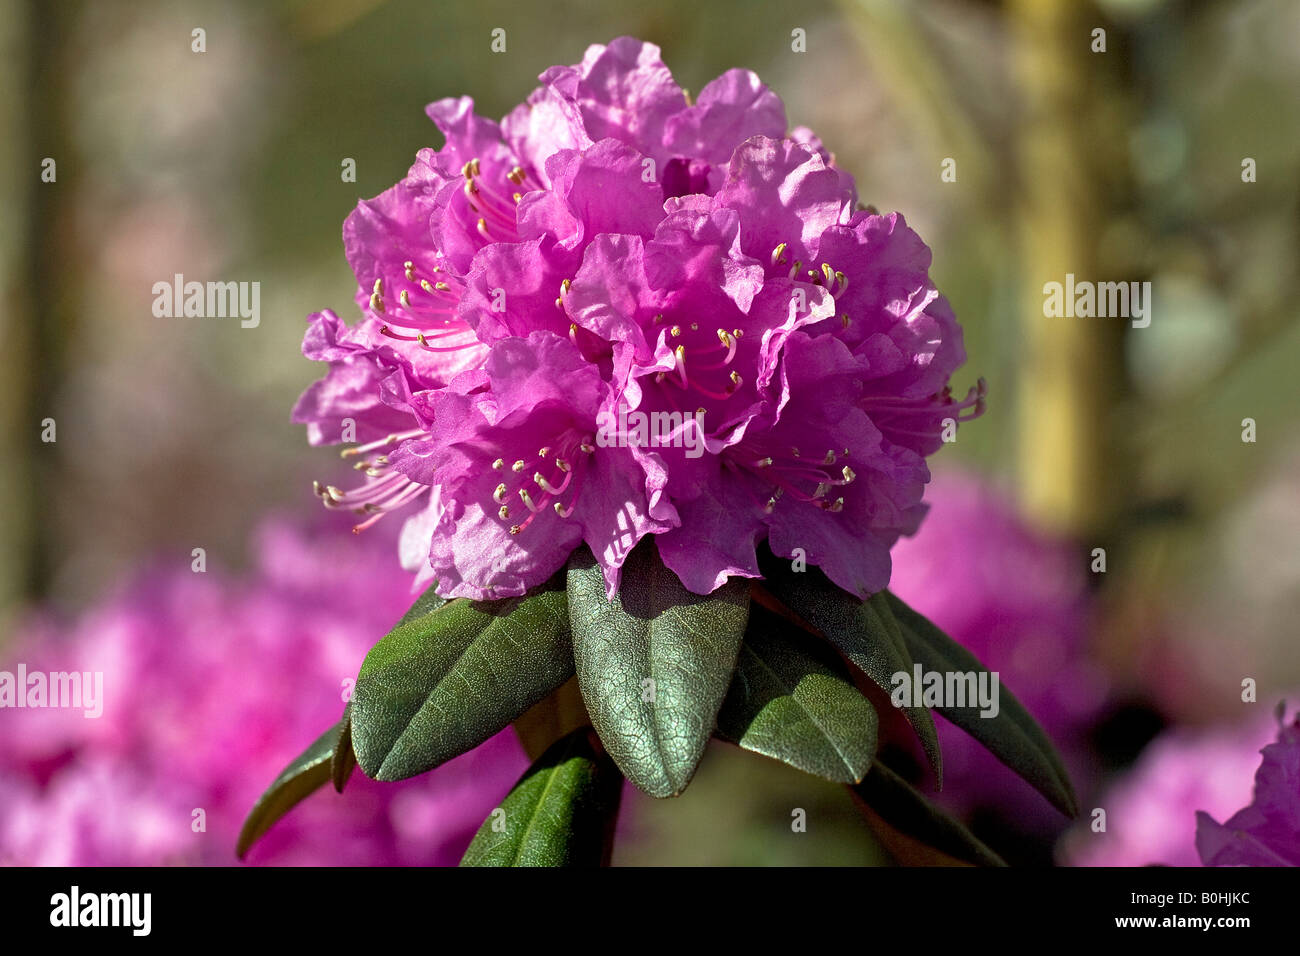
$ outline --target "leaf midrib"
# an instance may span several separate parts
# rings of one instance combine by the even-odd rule
[[[754,657],[762,667],[775,677],[778,684],[786,689],[786,694],[808,717],[825,739],[829,742],[845,768],[854,779],[859,779],[853,767],[848,761],[843,750],[831,736],[823,725],[811,711],[795,696],[794,691],[797,686],[793,687],[755,651],[746,645],[742,643],[742,651],[746,651]]]
[[[560,768],[566,765],[568,761],[566,757],[552,769],[544,785],[542,793],[535,805],[534,812],[530,814],[524,833],[518,845],[517,851],[512,857],[512,864],[517,865],[523,856],[524,849],[533,830],[535,822],[559,774]]]

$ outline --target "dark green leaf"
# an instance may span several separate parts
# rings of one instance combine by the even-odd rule
[[[247,816],[237,840],[236,855],[242,859],[254,843],[294,806],[330,780],[332,756],[343,728],[342,721],[324,733],[286,767],[259,799]]]
[[[352,698],[352,744],[360,765],[368,775],[380,780],[400,780],[426,771],[482,743],[573,675],[573,660],[562,574],[545,585],[522,597],[478,603],[459,598],[405,619],[371,650],[362,666]]]
[[[879,593],[865,603],[838,587],[815,566],[795,572],[790,561],[776,556],[765,548],[761,553],[760,564],[767,588],[796,615],[826,637],[849,661],[887,694],[894,688],[892,676],[900,671],[910,673],[913,665],[912,656],[889,609]],[[930,712],[923,705],[904,708],[905,714],[917,734],[937,780],[942,786],[942,762],[937,734]]]
[[[590,740],[590,728],[580,728],[555,743],[533,764],[501,804],[483,823],[462,860],[461,866],[598,866],[604,861],[624,780],[607,754],[597,754]]]
[[[999,708],[996,717],[982,717],[980,707],[943,707],[935,708],[953,723],[967,732],[1005,764],[1037,789],[1055,806],[1069,816],[1077,815],[1077,803],[1068,775],[1048,737],[1024,708],[1004,685],[999,685]],[[982,672],[986,670],[975,656],[890,592],[884,592],[890,608],[899,624],[913,658],[925,671],[948,672]]]
[[[860,782],[870,767],[876,750],[878,719],[874,708],[855,686],[838,659],[809,634],[767,609],[754,604],[730,690],[718,715],[719,736],[751,751],[785,762],[799,769],[843,784]]]
[[[608,602],[600,571],[589,551],[575,552],[568,569],[569,601],[577,675],[586,707],[605,747],[624,774],[643,791],[658,798],[676,795],[687,786],[705,749],[732,675],[749,610],[749,582],[734,578],[706,597],[689,592],[662,562],[652,539],[637,546],[623,566],[621,592]]]
[[[868,821],[887,848],[900,862],[927,865],[965,863],[983,866],[1005,866],[1004,861],[960,823],[928,800],[882,762],[877,760],[862,782],[850,788],[866,806]]]
[[[351,702],[350,699],[345,708],[340,725],[340,732],[331,756],[330,769],[332,781],[337,792],[342,793],[348,780],[356,766],[356,758],[352,748],[351,721]]]

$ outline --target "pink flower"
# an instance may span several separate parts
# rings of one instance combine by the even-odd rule
[[[30,865],[86,865],[233,864],[237,830],[267,781],[342,714],[344,692],[370,645],[401,615],[410,600],[406,581],[381,571],[378,555],[393,544],[381,537],[360,548],[326,530],[308,535],[276,522],[261,529],[256,574],[238,581],[220,573],[153,570],[64,628],[47,621],[32,624],[6,653],[1,668],[12,673],[21,661],[29,672],[86,671],[103,673],[102,716],[90,719],[74,708],[0,709],[0,862]],[[248,853],[254,864],[455,865],[476,829],[527,766],[520,747],[509,730],[427,775],[398,785],[376,784],[356,772],[341,797],[326,787],[281,821]]]
[[[430,440],[410,440],[392,456],[394,467],[420,482],[437,487],[446,504],[433,531],[429,562],[444,591],[481,598],[520,593],[560,568],[574,547],[584,539],[600,554],[621,566],[623,553],[648,531],[666,526],[647,501],[645,474],[627,449],[595,454],[594,438],[599,410],[608,402],[609,387],[569,340],[537,331],[525,339],[503,339],[487,358],[486,389],[466,395],[452,388],[439,395]]]
[[[1225,818],[1251,800],[1251,776],[1259,765],[1259,750],[1275,737],[1277,726],[1275,717],[1262,711],[1235,725],[1199,729],[1181,728],[1163,733],[1144,749],[1136,764],[1094,803],[1106,811],[1106,832],[1093,832],[1086,823],[1070,833],[1060,847],[1061,858],[1071,866],[1198,866],[1201,861],[1197,852],[1198,816]]]
[[[1281,727],[1276,741],[1262,748],[1263,761],[1255,773],[1254,801],[1222,824],[1217,823],[1211,814],[1199,809],[1196,815],[1196,849],[1205,865],[1300,866],[1300,716],[1289,725]]]
[[[612,596],[626,556],[643,536],[655,535],[665,561],[695,593],[708,593],[730,576],[758,576],[755,547],[765,539],[779,555],[803,554],[843,587],[864,596],[888,584],[891,545],[921,521],[927,457],[940,447],[943,428],[982,410],[983,385],[958,402],[948,392],[948,378],[964,360],[960,328],[928,276],[930,251],[899,217],[858,210],[854,184],[806,129],[788,134],[782,101],[750,72],[733,69],[708,85],[691,105],[650,44],[622,38],[590,49],[580,64],[547,69],[538,88],[500,124],[476,116],[468,98],[435,102],[427,111],[447,139],[441,150],[422,150],[405,179],[349,216],[343,235],[365,317],[353,331],[328,312],[314,316],[303,351],[330,366],[294,409],[313,443],[349,441],[368,480],[354,490],[317,486],[326,506],[358,512],[366,528],[385,513],[421,504],[402,535],[402,562],[447,595],[479,599],[519,594],[551,575],[581,543],[595,553]],[[662,426],[652,436],[620,426],[613,442],[602,440],[629,412]]]

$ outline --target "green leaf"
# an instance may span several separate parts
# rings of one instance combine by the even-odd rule
[[[856,687],[836,656],[805,632],[764,607],[754,605],[731,687],[718,716],[718,736],[754,752],[779,760],[804,771],[840,783],[859,783],[870,768],[876,750],[878,722],[876,711]]]
[[[912,657],[892,614],[879,593],[865,603],[840,588],[815,566],[799,572],[793,570],[791,562],[763,549],[760,555],[760,565],[767,588],[796,615],[827,638],[840,653],[888,695],[893,689],[892,675],[901,671],[911,673],[913,664]],[[920,705],[904,708],[905,715],[920,739],[924,751],[938,782],[942,787],[942,763],[938,738],[932,717],[926,707]]]
[[[370,651],[362,666],[352,697],[352,744],[360,766],[370,777],[391,782],[423,773],[485,741],[573,675],[573,657],[562,575],[556,575],[550,582],[524,596],[484,603],[457,599],[407,617]]]
[[[933,804],[881,761],[877,761],[862,782],[850,788],[865,806],[865,815],[874,832],[900,863],[919,865],[953,865],[1006,866],[1005,862],[958,821]]]
[[[331,755],[330,768],[331,777],[336,791],[341,794],[357,763],[352,747],[351,718],[351,702],[350,699],[345,708],[340,724],[340,732]]]
[[[999,713],[994,717],[982,717],[979,706],[958,708],[938,707],[939,712],[982,744],[1002,762],[1036,788],[1055,806],[1069,816],[1077,816],[1077,801],[1066,771],[1049,738],[1006,687],[999,685]],[[887,590],[884,595],[914,659],[925,671],[948,672],[984,672],[985,668],[971,652],[955,642],[931,622]]]
[[[324,733],[286,767],[263,794],[248,814],[237,840],[236,854],[242,860],[254,843],[293,807],[330,780],[332,757],[344,725],[342,720]]]
[[[583,727],[556,742],[529,769],[496,810],[484,822],[463,857],[461,866],[599,866],[605,859],[624,781],[610,757],[597,753],[590,740],[590,729]]]
[[[653,540],[645,540],[628,557],[623,567],[621,592],[607,601],[600,568],[586,549],[571,557],[568,572],[569,602],[577,676],[586,707],[606,749],[627,778],[651,796],[666,797],[680,793],[688,785],[714,729],[717,713],[730,683],[749,610],[749,582],[734,578],[706,597],[689,592],[660,559]]]

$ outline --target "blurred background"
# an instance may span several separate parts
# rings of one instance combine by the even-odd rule
[[[1300,5],[1290,0],[922,0],[710,0],[453,4],[395,0],[245,2],[0,0],[0,445],[0,666],[6,666],[33,616],[74,621],[146,565],[188,574],[194,547],[233,576],[258,574],[253,538],[269,513],[318,523],[309,482],[340,475],[335,452],[310,449],[288,410],[320,371],[298,353],[306,314],[329,306],[351,320],[354,283],[339,236],[347,212],[402,177],[419,148],[441,142],[422,110],[430,100],[469,93],[482,113],[499,117],[526,96],[547,65],[578,62],[587,46],[627,33],[658,44],[679,83],[694,92],[728,67],[750,67],[784,98],[790,123],[812,127],[879,210],[900,210],[935,252],[932,274],[964,325],[969,359],[954,390],[988,379],[988,411],[936,457],[932,521],[896,555],[900,593],[976,650],[1059,739],[1087,808],[1111,807],[1111,834],[1074,829],[1005,771],[972,769],[970,780],[1003,773],[1002,792],[962,792],[958,772],[942,798],[1008,859],[1026,863],[1122,861],[1098,849],[1125,820],[1113,797],[1172,734],[1185,741],[1188,777],[1223,782],[1216,815],[1245,806],[1263,729],[1236,749],[1247,758],[1219,765],[1194,742],[1254,725],[1300,683],[1295,621],[1300,610],[1300,275]],[[683,798],[659,803],[629,793],[616,863],[854,864],[886,861],[843,789],[718,744]],[[154,317],[152,285],[174,276],[261,282],[261,321]],[[1150,281],[1152,322],[1043,316],[1043,285],[1069,274],[1097,281]],[[791,807],[808,810],[808,833],[790,832]],[[490,31],[507,30],[507,52],[490,52]],[[1258,702],[1242,703],[1244,677],[1258,681]],[[1160,862],[1155,845],[1124,862]],[[1179,790],[1169,806],[1212,797]],[[793,30],[806,31],[806,53],[792,50]],[[355,159],[355,183],[339,176],[344,160]],[[205,52],[192,51],[194,29],[205,30]]]

